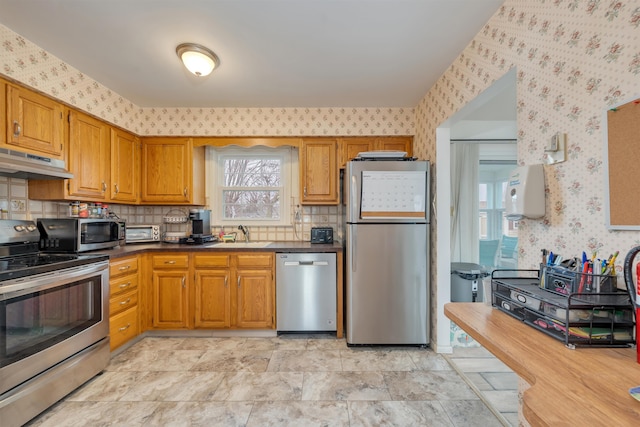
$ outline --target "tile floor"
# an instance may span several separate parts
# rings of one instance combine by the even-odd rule
[[[292,335],[266,338],[167,338],[147,337],[113,358],[104,372],[30,422],[27,426],[102,426],[111,425],[134,426],[269,426],[494,426],[507,425],[502,418],[496,416],[444,357],[428,349],[407,348],[348,348],[344,341],[330,337]],[[469,360],[454,353],[455,363],[462,367]],[[494,377],[481,375],[488,384],[498,384]],[[496,394],[495,405],[501,404],[500,397]]]
[[[453,354],[445,356],[450,362],[454,368],[471,386],[490,407],[497,411],[506,425],[518,426],[518,376],[512,370],[481,346],[475,347],[454,347]]]

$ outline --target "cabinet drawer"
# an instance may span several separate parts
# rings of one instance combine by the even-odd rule
[[[138,327],[138,309],[137,306],[110,317],[110,346],[111,350],[115,349],[128,341],[138,335],[139,332]]]
[[[273,264],[273,254],[266,255],[262,254],[242,254],[236,256],[236,264],[238,268],[258,268],[271,267]]]
[[[154,269],[167,268],[187,268],[189,264],[189,256],[187,255],[173,254],[175,255],[157,255],[153,256],[152,261]]]
[[[110,296],[118,295],[138,288],[138,275],[136,274],[126,276],[110,280]]]
[[[137,305],[138,301],[138,290],[134,289],[121,295],[117,295],[110,299],[110,315],[112,316],[118,313],[128,309]]]
[[[194,264],[196,268],[225,268],[230,266],[230,259],[229,255],[194,255]]]
[[[127,258],[118,259],[110,262],[110,278],[121,276],[125,274],[129,274],[134,273],[138,271],[138,257],[129,257]]]

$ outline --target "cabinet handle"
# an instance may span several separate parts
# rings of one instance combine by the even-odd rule
[[[170,261],[165,261],[165,264],[169,264],[172,265],[176,263],[176,261],[174,260],[168,260]]]
[[[120,272],[121,271],[130,269],[131,267],[130,265],[127,265],[119,267]]]
[[[105,182],[106,181],[102,181],[102,192],[105,192],[107,190],[107,186]]]
[[[185,197],[188,197],[188,188],[185,187],[184,189],[184,193],[183,191]]]
[[[186,281],[184,276],[182,279],[182,287],[185,288],[186,288]]]
[[[131,300],[131,298],[129,298],[125,301],[122,301],[119,303],[121,306],[129,304]]]
[[[228,286],[228,277],[225,277],[224,285],[226,289]]]
[[[128,283],[121,284],[120,283],[119,288],[122,289],[129,287],[131,284],[131,282],[126,282]]]
[[[238,288],[240,288],[241,278],[240,274],[237,279],[237,284]]]
[[[307,197],[307,187],[305,186],[304,185],[303,192],[304,197]]]
[[[121,332],[127,330],[131,325],[129,322],[126,326],[122,327],[119,328],[119,332],[120,330]]]
[[[119,189],[117,184],[115,184],[115,194],[118,194],[119,193]]]
[[[15,137],[19,137],[21,133],[21,127],[18,122],[19,121],[14,121],[13,124],[14,128],[14,132],[13,133]]]

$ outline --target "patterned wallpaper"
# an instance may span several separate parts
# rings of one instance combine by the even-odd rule
[[[519,225],[519,245],[520,268],[538,267],[542,247],[567,257],[597,250],[602,257],[619,250],[617,269],[620,273],[626,252],[640,243],[639,232],[623,231],[608,231],[605,225],[604,151],[603,119],[605,109],[640,96],[640,1],[578,0],[507,0],[430,90],[416,108],[416,128],[417,154],[422,157],[437,159],[435,148],[435,129],[514,66],[517,71],[518,162],[523,165],[544,163],[544,150],[552,135],[559,131],[567,134],[567,162],[545,166],[546,194],[546,216],[541,220],[522,220]]]
[[[153,136],[179,135],[200,136],[328,136],[412,135],[414,131],[414,108],[328,108],[161,108],[141,108],[2,25],[0,25],[0,73],[57,98],[71,105],[140,135]]]

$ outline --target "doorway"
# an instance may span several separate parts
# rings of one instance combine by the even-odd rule
[[[516,113],[516,68],[507,73],[453,116],[436,129],[436,149],[439,165],[451,164],[452,147],[456,140],[494,142],[510,141],[514,148],[517,134]],[[437,315],[436,336],[436,347],[438,352],[449,353],[453,351],[451,336],[451,322],[444,314],[444,305],[451,300],[452,224],[451,205],[451,169],[444,166],[436,167],[436,217],[437,221],[436,264],[437,278],[436,311]],[[475,227],[477,237],[480,228],[479,217],[465,224]],[[472,256],[479,260],[479,245],[472,248]],[[479,206],[479,196],[477,196],[476,202]]]

